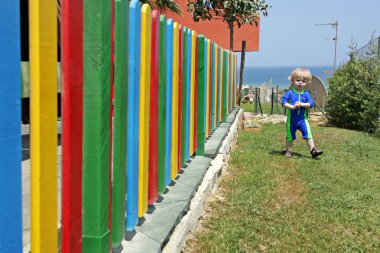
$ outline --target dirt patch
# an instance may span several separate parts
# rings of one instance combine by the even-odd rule
[[[261,124],[267,123],[271,123],[275,124],[279,123],[286,122],[287,117],[283,115],[270,115],[262,114],[264,115],[249,113],[245,112],[244,115],[244,127],[255,127],[253,128],[261,127]]]
[[[244,125],[245,127],[249,127],[256,124],[273,123],[271,124],[284,123],[287,121],[287,116],[283,115],[273,114],[275,115],[260,114],[256,114],[248,112],[244,112]],[[312,125],[327,126],[331,126],[331,125],[323,114],[319,112],[320,113],[310,113],[310,115],[309,120]]]
[[[294,168],[296,166],[297,162],[291,159],[285,159],[279,162],[270,162],[268,166],[268,168],[279,169],[283,169],[285,170],[290,168]]]
[[[261,128],[244,128],[244,131],[249,132],[260,132],[261,130]]]
[[[280,209],[284,207],[296,204],[302,204],[306,201],[306,197],[307,189],[305,185],[302,180],[294,176],[286,175],[279,175],[276,179],[277,183],[277,187],[275,189],[272,197],[269,202],[271,207],[274,209]]]
[[[314,113],[310,113],[309,117],[309,121],[314,124],[320,126],[331,127],[332,125],[332,124],[328,122],[328,120],[324,114],[320,112],[316,112],[313,114]]]

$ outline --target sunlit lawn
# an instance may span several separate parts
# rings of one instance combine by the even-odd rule
[[[232,152],[228,170],[221,183],[218,191],[206,207],[205,217],[201,222],[195,234],[189,241],[185,252],[380,252],[380,139],[369,136],[364,133],[335,128],[311,126],[317,146],[326,152],[318,159],[312,159],[306,145],[299,134],[293,148],[293,157],[289,159],[282,156],[285,124],[272,125],[268,123],[260,131],[252,132],[241,131],[238,140],[238,147]]]

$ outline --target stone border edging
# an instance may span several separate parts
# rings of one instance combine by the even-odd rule
[[[183,217],[176,227],[168,242],[165,246],[163,250],[164,253],[168,253],[181,252],[187,241],[189,234],[194,232],[200,219],[206,202],[210,195],[216,191],[219,185],[220,180],[226,169],[227,169],[229,157],[231,150],[236,146],[236,142],[238,131],[241,127],[242,123],[243,110],[241,108],[238,112],[226,138],[224,139],[216,157],[211,161],[211,165],[208,169],[204,178],[196,193],[191,201],[189,210]]]

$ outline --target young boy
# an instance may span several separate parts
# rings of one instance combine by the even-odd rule
[[[282,99],[282,106],[288,109],[287,115],[288,115],[286,126],[286,146],[285,157],[291,157],[292,153],[291,149],[293,140],[296,140],[296,133],[295,135],[296,130],[302,131],[302,136],[306,141],[310,149],[311,154],[313,158],[315,158],[323,153],[323,151],[316,148],[314,144],[310,127],[308,120],[308,112],[310,107],[311,109],[314,105],[314,102],[311,97],[308,91],[305,91],[306,84],[311,82],[312,76],[308,69],[297,68],[290,74],[289,79],[292,84],[292,89],[286,92]]]

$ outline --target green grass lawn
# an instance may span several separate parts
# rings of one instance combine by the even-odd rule
[[[205,216],[201,221],[194,236],[189,240],[185,252],[380,252],[380,139],[369,136],[365,133],[335,128],[311,126],[317,146],[326,152],[320,158],[312,159],[305,143],[298,132],[297,139],[293,146],[293,157],[289,159],[282,156],[285,128],[284,124],[271,125],[267,123],[259,132],[249,132],[241,131],[238,138],[238,147],[232,152],[227,173],[223,178],[217,192],[212,198],[205,210]]]

